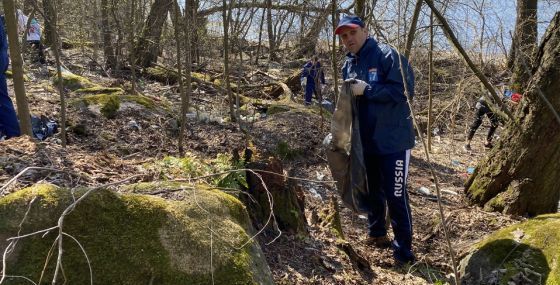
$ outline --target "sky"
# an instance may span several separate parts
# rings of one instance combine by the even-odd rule
[[[484,32],[484,52],[490,54],[504,54],[511,47],[511,35],[515,27],[516,13],[516,0],[447,0],[451,3],[446,11],[446,17],[462,45],[467,49],[478,50],[479,46],[480,32],[482,28],[482,19],[473,7],[478,6],[484,2],[485,27]],[[408,12],[406,16],[409,22],[414,6],[415,0],[389,0],[382,1],[378,0],[374,15],[384,29],[391,30],[393,35],[396,35],[396,9],[399,4],[402,9],[408,1]],[[539,38],[543,35],[555,12],[560,10],[560,0],[539,0],[538,13],[539,29]],[[423,12],[418,27],[425,32],[429,22],[429,8],[424,4]],[[257,39],[260,17],[260,11],[253,21],[253,26],[247,39],[253,40]],[[441,30],[436,32],[437,46],[441,49],[449,49],[450,47]],[[213,28],[217,33],[221,33],[221,14],[217,13],[209,20],[215,24]],[[212,0],[202,0],[200,5],[207,7],[216,3],[222,3],[222,1]],[[421,42],[427,42],[427,33],[417,33]],[[292,30],[298,31],[299,19],[295,18]],[[341,6],[346,8],[350,0],[339,1]],[[330,37],[332,31],[324,31],[324,38]],[[400,35],[405,33],[401,25]],[[267,38],[265,28],[263,39]],[[329,0],[315,0],[324,2]],[[312,2],[314,0],[306,0]]]

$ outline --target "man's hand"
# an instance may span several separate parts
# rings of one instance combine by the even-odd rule
[[[305,87],[307,83],[307,79],[308,78],[304,77],[302,78],[301,79],[301,84],[302,88],[306,88]]]
[[[367,86],[369,86],[367,82],[357,79],[348,79],[344,82],[348,82],[351,83],[350,87],[354,96],[360,96],[364,94],[364,91]]]

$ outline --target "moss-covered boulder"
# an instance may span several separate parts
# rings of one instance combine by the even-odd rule
[[[94,86],[87,88],[82,88],[75,90],[76,95],[77,94],[123,94],[124,92],[125,91],[121,88],[117,87],[106,87],[98,85],[94,85]]]
[[[560,214],[551,214],[536,217],[527,221],[498,231],[479,243],[475,245],[471,253],[461,261],[461,268],[462,284],[466,285],[475,284],[535,284],[560,285]]]
[[[99,110],[102,115],[109,119],[114,118],[123,104],[132,104],[137,107],[147,108],[153,110],[158,106],[165,110],[169,110],[170,107],[166,103],[157,104],[152,98],[139,94],[133,95],[127,94],[123,94],[123,90],[119,88],[114,88],[116,92],[110,93],[104,93],[98,94],[96,90],[91,94],[84,91],[81,91],[82,96],[71,100],[71,104],[76,105],[83,104],[86,106],[93,106],[91,105],[99,106]],[[112,88],[105,88],[108,90]]]
[[[62,72],[62,83],[65,89],[74,90],[85,88],[89,88],[95,86],[90,80],[86,78],[72,73],[67,71],[63,71],[65,72]],[[52,78],[53,84],[54,86],[58,86],[59,80],[59,78],[56,72]]]
[[[63,274],[59,274],[59,283],[72,284],[90,284],[89,260],[93,284],[272,284],[271,275],[258,244],[252,241],[248,242],[251,232],[246,210],[236,198],[216,190],[193,189],[185,187],[188,198],[183,201],[170,201],[152,196],[136,194],[117,194],[108,190],[97,190],[78,204],[65,218],[62,257]],[[47,184],[40,184],[9,195],[0,199],[0,249],[3,253],[8,243],[6,238],[30,233],[57,225],[57,220],[66,207],[83,194],[85,190],[72,191]],[[39,284],[51,283],[58,253],[58,247],[53,245],[59,231],[57,229],[20,239],[8,256],[5,270],[8,276],[23,276]],[[8,277],[3,284],[30,284],[22,278]]]
[[[287,112],[293,109],[293,107],[287,105],[281,104],[272,104],[268,107],[267,111],[267,115],[272,115],[284,112]]]

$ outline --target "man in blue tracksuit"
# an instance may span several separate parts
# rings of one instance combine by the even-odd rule
[[[306,63],[303,67],[300,78],[302,87],[305,91],[305,105],[310,105],[312,101],[312,96],[314,92],[321,105],[321,90],[319,90],[320,86],[325,84],[325,78],[323,70],[317,56],[314,56],[311,60]]]
[[[342,70],[343,80],[351,82],[352,93],[356,96],[361,139],[364,151],[364,158],[367,175],[369,198],[367,202],[369,236],[367,242],[380,247],[392,246],[396,263],[401,264],[414,261],[412,250],[412,223],[406,184],[410,154],[410,150],[414,145],[414,135],[411,116],[404,85],[406,83],[412,99],[414,84],[413,73],[405,57],[400,58],[405,73],[406,81],[402,79],[399,57],[396,51],[387,45],[381,45],[368,36],[368,32],[362,20],[356,16],[346,16],[341,19],[335,32],[349,52]],[[395,239],[390,243],[385,225],[385,207],[386,203],[388,207]]]
[[[5,73],[9,64],[9,58],[7,53],[8,45],[4,27],[5,22],[3,16],[1,16],[0,23],[0,137],[5,136],[8,138],[18,136],[20,135],[20,130],[13,104],[8,94],[6,78]]]

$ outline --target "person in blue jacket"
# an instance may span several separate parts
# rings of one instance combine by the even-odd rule
[[[8,45],[4,27],[5,23],[4,16],[1,16],[0,23],[0,138],[4,136],[7,138],[15,137],[20,135],[20,130],[15,110],[12,102],[8,94],[6,77],[5,73],[9,64],[9,59],[7,51]]]
[[[415,143],[411,114],[407,99],[412,98],[414,91],[414,76],[408,61],[389,46],[380,44],[368,35],[368,31],[363,21],[357,16],[350,15],[342,18],[335,31],[349,52],[342,70],[342,76],[345,81],[350,82],[353,95],[356,96],[360,134],[364,151],[364,157],[368,186],[368,198],[366,202],[368,214],[368,234],[367,243],[380,247],[392,247],[395,260],[398,265],[414,262],[415,258],[412,251],[412,222],[407,189],[407,181],[410,152]],[[391,242],[387,236],[387,230],[385,224],[385,210],[387,204],[395,239]],[[405,81],[401,73],[401,64],[405,72]],[[405,84],[407,85],[409,98],[405,95]]]
[[[313,56],[313,58],[304,65],[301,74],[300,79],[302,87],[305,91],[304,99],[305,99],[304,105],[310,105],[312,101],[312,95],[315,94],[320,105],[322,100],[321,91],[323,85],[325,85],[325,79],[324,72],[319,61],[317,56]]]

